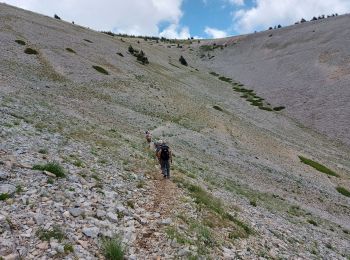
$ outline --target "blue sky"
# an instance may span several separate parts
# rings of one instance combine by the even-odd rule
[[[74,21],[78,24],[98,30],[110,31],[138,35],[163,36],[169,38],[186,38],[190,37],[209,38],[219,38],[234,35],[250,33],[267,29],[268,27],[280,24],[284,26],[293,24],[303,18],[310,20],[313,16],[326,15],[334,13],[342,14],[350,12],[350,0],[126,0],[19,0],[1,0],[4,2],[22,8],[50,16],[57,14],[65,21]]]

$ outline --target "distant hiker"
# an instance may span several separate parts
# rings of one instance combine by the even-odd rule
[[[147,130],[145,133],[145,136],[148,143],[151,143],[152,139],[152,133],[151,135],[150,131]]]
[[[157,153],[157,157],[159,158],[162,172],[164,178],[170,178],[170,163],[172,163],[172,153],[168,145],[163,141],[158,152]]]

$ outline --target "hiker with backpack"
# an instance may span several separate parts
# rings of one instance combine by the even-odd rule
[[[159,159],[163,176],[165,177],[163,178],[170,178],[170,163],[172,163],[172,153],[169,147],[166,143],[167,142],[162,141],[160,148],[157,152],[157,158]]]

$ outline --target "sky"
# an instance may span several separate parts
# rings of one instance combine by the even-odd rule
[[[218,38],[261,31],[279,24],[283,26],[291,25],[303,18],[310,20],[313,16],[326,15],[336,13],[341,14],[350,13],[350,0],[126,0],[8,0],[2,0],[2,2],[22,8],[50,16],[57,14],[64,20],[69,21],[97,30],[110,31],[117,33],[124,33],[136,35],[161,36],[168,38],[184,39],[189,37],[200,38]]]

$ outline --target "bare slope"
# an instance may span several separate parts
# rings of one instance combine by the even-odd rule
[[[350,51],[348,47],[350,42],[350,14],[322,20],[295,25],[280,29],[267,31],[240,37],[216,40],[216,44],[229,44],[224,50],[216,49],[211,55],[216,57],[209,60],[206,56],[203,60],[205,65],[212,70],[240,81],[257,91],[258,94],[266,98],[273,104],[287,106],[285,113],[296,119],[303,124],[329,136],[334,139],[350,144],[350,90],[349,86],[350,78]]]
[[[268,258],[345,259],[350,256],[350,213],[349,198],[337,191],[337,186],[350,190],[350,163],[348,146],[332,142],[319,133],[301,126],[282,113],[265,111],[250,105],[233,90],[233,85],[209,74],[202,62],[195,65],[197,43],[181,42],[182,49],[174,44],[125,38],[115,38],[74,25],[5,5],[0,5],[0,194],[9,193],[0,202],[0,256],[11,258],[19,255],[26,259],[50,258],[71,259],[102,259],[101,236],[121,235],[129,259],[171,258],[246,259]],[[145,143],[143,133],[144,129],[151,129],[154,137],[168,140],[175,154],[171,180],[162,180],[153,153]],[[30,168],[35,164],[44,164],[53,160],[64,168],[67,177],[60,179]],[[312,159],[334,170],[338,176],[329,176],[299,161],[299,155]],[[127,50],[130,44],[146,53],[151,64],[141,65]],[[48,230],[59,227],[64,237],[47,242]],[[183,54],[190,66],[181,66],[177,59]],[[92,66],[100,66],[109,71],[108,76],[97,71]],[[27,47],[37,50],[37,56],[23,53]],[[64,250],[64,245],[73,247],[74,251]],[[14,40],[23,40],[27,45],[20,45]],[[75,53],[67,51],[70,47]]]

